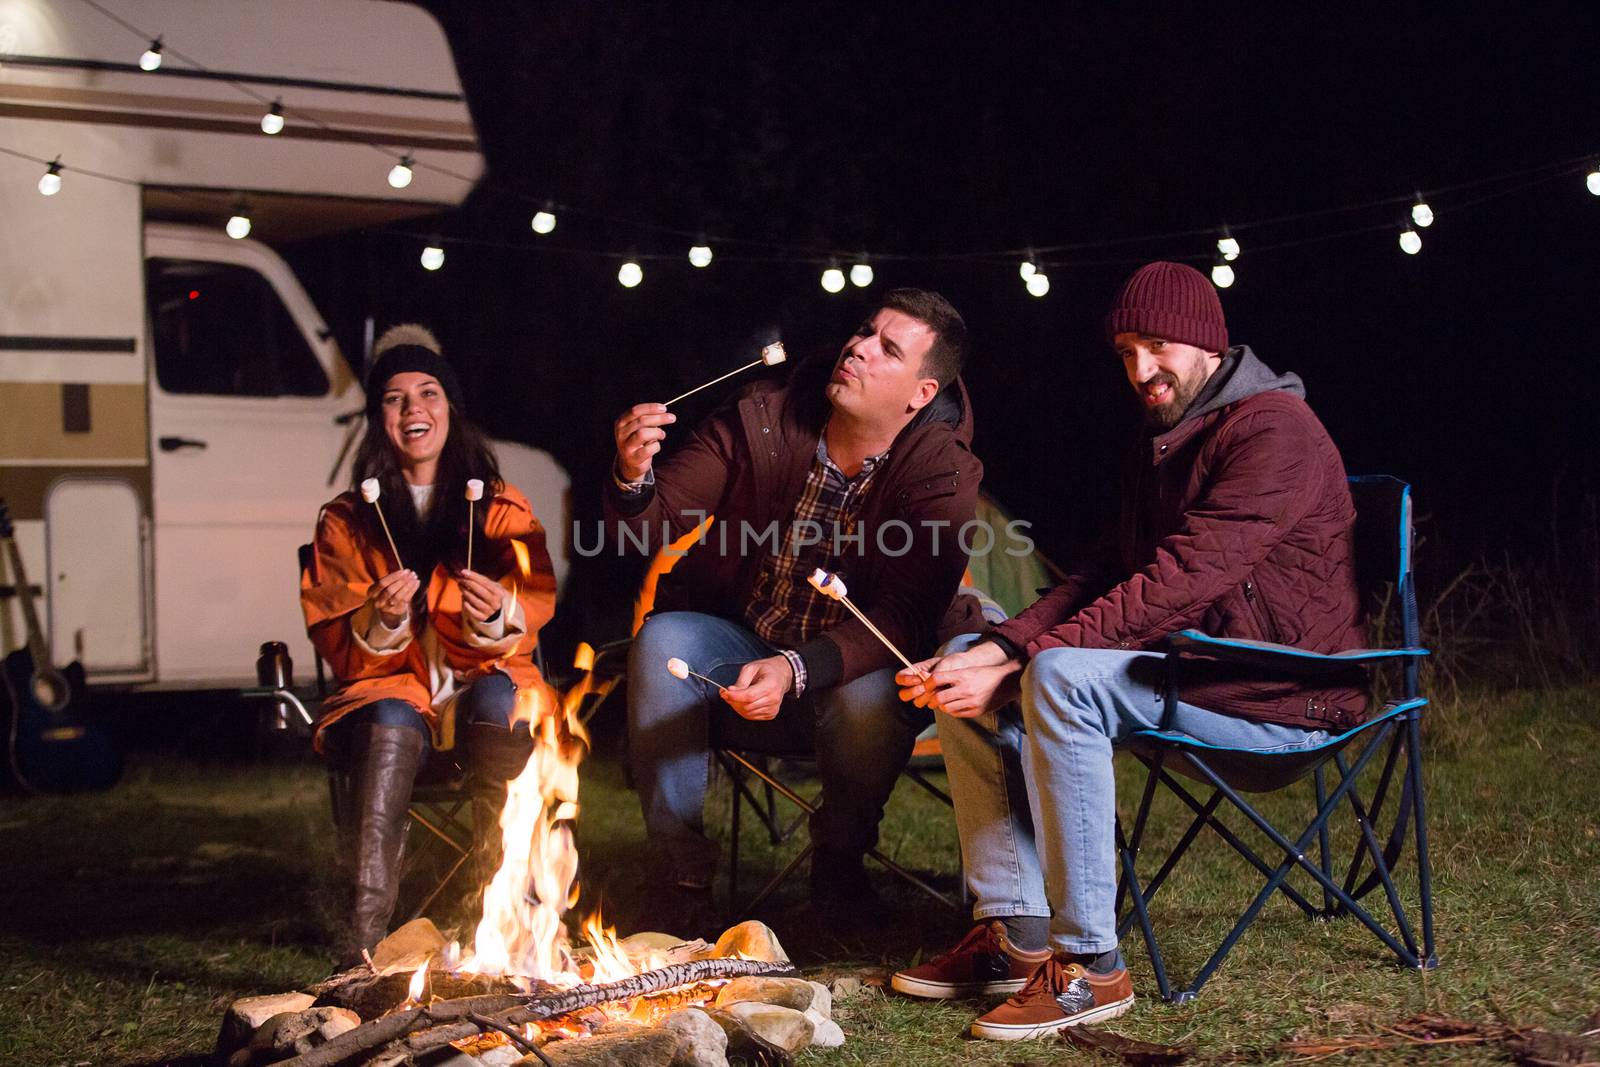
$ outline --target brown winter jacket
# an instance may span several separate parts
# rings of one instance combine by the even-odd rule
[[[1360,606],[1352,560],[1354,511],[1341,456],[1307,403],[1296,375],[1274,376],[1247,347],[1233,347],[1184,420],[1162,435],[1141,438],[1125,466],[1119,555],[1075,574],[995,632],[1026,657],[1060,646],[1162,650],[1166,636],[1191,626],[1215,636],[1277,642],[1326,653],[1361,647]],[[1364,676],[1359,669],[1309,685],[1295,678],[1186,659],[1181,668],[1179,696],[1185,702],[1250,719],[1313,728],[1350,727],[1366,717]]]
[[[703,612],[742,622],[764,557],[781,543],[807,478],[830,406],[823,391],[833,362],[813,358],[798,365],[788,384],[762,382],[751,385],[699,425],[680,449],[655,468],[653,484],[637,495],[624,494],[608,477],[603,495],[611,543],[652,551],[691,530],[711,514],[714,525],[659,582],[654,610]],[[867,492],[855,530],[861,541],[845,540],[837,568],[848,585],[850,598],[897,647],[914,660],[932,654],[939,643],[958,634],[985,629],[976,599],[956,594],[967,560],[956,534],[973,517],[983,467],[970,450],[973,421],[965,389],[958,377],[903,429]],[[804,660],[810,688],[840,685],[899,662],[853,615],[795,649]]]

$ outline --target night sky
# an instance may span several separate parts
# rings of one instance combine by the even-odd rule
[[[1214,232],[1057,254],[1044,300],[1026,295],[1012,259],[875,261],[875,286],[831,296],[818,286],[821,264],[786,261],[772,245],[944,256],[1192,231],[1433,191],[1600,152],[1594,60],[1600,22],[1595,5],[1521,5],[1475,14],[1331,5],[1147,5],[1087,13],[1075,5],[940,5],[460,4],[429,4],[449,34],[489,164],[485,183],[460,212],[384,232],[348,235],[287,250],[349,352],[359,352],[362,316],[432,322],[465,376],[471,414],[495,433],[549,449],[572,473],[576,514],[592,518],[611,451],[610,420],[632,402],[663,398],[748,359],[775,329],[794,355],[835,348],[882,288],[914,284],[942,290],[965,315],[976,344],[967,372],[988,490],[1034,524],[1038,542],[1060,557],[1105,524],[1115,507],[1112,473],[1135,419],[1130,392],[1099,327],[1112,291],[1145,260],[1181,257],[1208,268]],[[1428,197],[1438,217],[1415,258],[1396,246],[1404,203],[1242,230],[1237,284],[1221,294],[1232,334],[1276,369],[1298,371],[1352,472],[1392,472],[1415,482],[1432,550],[1455,561],[1485,550],[1537,553],[1553,522],[1575,524],[1597,484],[1592,436],[1600,206],[1575,167]],[[632,577],[593,565],[576,570],[571,600],[611,599]],[[765,243],[714,242],[716,262],[699,272],[683,258],[690,241],[634,222]],[[422,237],[436,230],[449,241],[446,269],[429,275],[416,265]],[[546,197],[568,206],[550,238],[532,235],[527,218]],[[617,285],[615,254],[654,255],[637,290]],[[684,407],[691,421],[727,394],[718,389]]]

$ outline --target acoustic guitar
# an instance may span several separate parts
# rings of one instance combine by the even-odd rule
[[[7,751],[11,770],[21,787],[30,792],[68,792],[108,788],[119,779],[122,768],[120,756],[109,738],[86,715],[87,692],[83,667],[76,661],[59,670],[51,663],[6,503],[0,499],[0,539],[5,543],[16,594],[19,600],[27,634],[27,645],[5,655],[0,671],[12,707]]]

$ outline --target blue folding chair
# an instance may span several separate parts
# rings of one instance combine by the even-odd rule
[[[1399,615],[1401,645],[1323,655],[1284,645],[1214,637],[1190,629],[1169,638],[1169,665],[1175,677],[1190,656],[1312,678],[1356,664],[1399,667],[1399,692],[1364,723],[1307,752],[1268,754],[1210,746],[1170,730],[1140,730],[1126,747],[1149,768],[1130,836],[1117,821],[1116,839],[1121,869],[1117,900],[1119,937],[1139,923],[1162,997],[1175,1003],[1192,1000],[1274,894],[1281,894],[1313,920],[1353,915],[1409,968],[1436,968],[1419,722],[1427,701],[1419,692],[1420,641],[1412,569],[1412,501],[1408,484],[1384,475],[1349,479],[1356,507],[1355,562],[1362,596],[1382,596],[1383,606]],[[1189,986],[1174,992],[1150,913],[1150,903],[1203,829],[1209,826],[1267,880]],[[1157,786],[1165,786],[1193,812],[1192,820],[1150,880],[1141,883],[1136,868]],[[1314,784],[1315,816],[1293,839],[1273,825],[1240,794],[1280,790],[1309,776]],[[1420,946],[1392,875],[1413,830],[1419,892]],[[1335,868],[1330,843],[1329,818],[1346,803],[1353,813],[1358,835],[1353,854],[1341,873]],[[1224,800],[1275,846],[1265,852],[1282,856],[1274,867],[1216,816]],[[1321,907],[1314,906],[1287,878],[1298,867],[1321,887]],[[1392,931],[1362,906],[1361,900],[1380,887],[1394,924]],[[1357,786],[1362,774],[1381,754],[1381,772],[1369,800],[1363,801]],[[1379,827],[1393,791],[1397,791],[1388,841],[1381,844]],[[1209,785],[1211,794],[1201,801],[1175,774]],[[1329,792],[1326,771],[1330,763],[1338,772],[1338,784]],[[1169,683],[1169,708],[1176,699],[1176,681]],[[1307,854],[1315,838],[1318,860]],[[1373,623],[1386,622],[1386,610]]]

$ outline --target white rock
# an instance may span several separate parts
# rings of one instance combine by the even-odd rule
[[[740,1002],[753,1002],[780,1006],[803,1012],[820,1004],[820,1016],[827,1019],[831,1004],[826,990],[815,983],[796,978],[751,976],[735,978],[719,990],[714,1006],[723,1007]]]
[[[727,1067],[727,1036],[722,1027],[703,1010],[691,1007],[673,1013],[660,1022],[661,1029],[676,1032],[679,1036],[678,1050],[672,1061],[672,1067]]]
[[[830,1019],[825,1019],[814,1025],[814,1031],[811,1044],[815,1047],[835,1048],[840,1047],[845,1043],[845,1036],[839,1025]]]
[[[810,1045],[815,1032],[814,1024],[802,1012],[789,1008],[755,1002],[740,1002],[716,1009],[713,1016],[729,1035],[729,1056],[741,1053],[738,1029],[753,1033],[769,1043],[791,1053]]]
[[[300,992],[291,992],[243,998],[234,1002],[225,1013],[217,1041],[218,1062],[223,1061],[234,1051],[248,1044],[257,1030],[270,1019],[281,1014],[299,1012],[311,1007],[316,997]]]
[[[767,962],[788,963],[789,958],[772,930],[763,923],[755,920],[748,920],[729,929],[719,938],[710,955],[714,957],[737,957]]]

